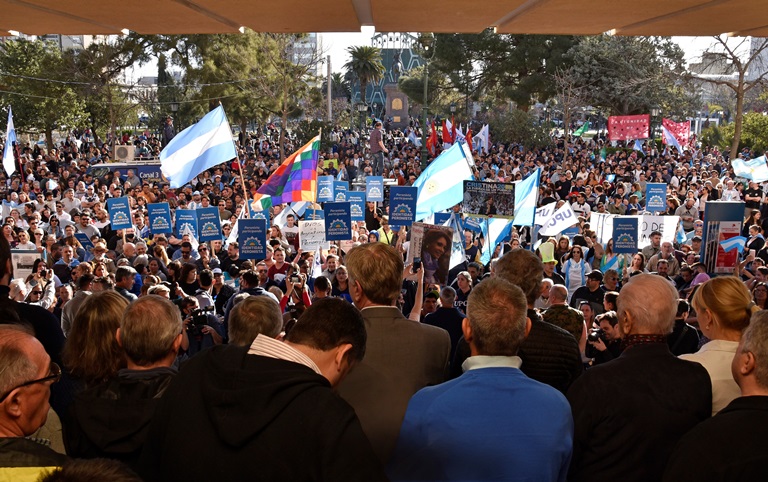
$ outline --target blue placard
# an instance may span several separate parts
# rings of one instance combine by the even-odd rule
[[[335,180],[333,176],[319,176],[317,183],[317,203],[329,202],[333,202],[334,198],[334,180]]]
[[[616,175],[614,174],[609,174],[607,175],[606,176],[606,181],[610,182],[608,183],[612,183],[615,181]]]
[[[350,204],[350,212],[352,221],[365,221],[365,196],[363,192],[357,191],[351,191],[347,193],[347,200]]]
[[[559,234],[566,236],[567,236],[572,239],[575,235],[580,234],[580,230],[579,226],[573,226],[564,230]]]
[[[118,198],[107,199],[107,207],[109,214],[111,226],[113,230],[125,229],[133,227],[131,219],[130,206],[129,201],[127,197],[122,197]]]
[[[168,203],[151,203],[146,207],[148,208],[150,232],[153,234],[169,234],[173,232],[170,208]]]
[[[366,201],[373,202],[384,202],[384,182],[382,176],[370,176],[366,178]]]
[[[441,213],[439,212],[434,214],[434,224],[437,225],[441,226],[450,219],[452,213]]]
[[[330,241],[341,240],[350,240],[352,235],[351,224],[350,202],[331,202],[324,205],[324,212],[326,224],[326,240]]]
[[[75,232],[74,236],[80,243],[84,249],[85,249],[88,253],[92,247],[93,249],[93,244],[86,233],[80,232]]]
[[[478,233],[482,232],[482,223],[484,223],[484,220],[480,218],[469,216],[463,218],[463,225],[464,229],[468,229],[474,232]]]
[[[317,220],[324,219],[324,209],[319,209],[307,208],[304,213],[304,220]]]
[[[333,181],[334,198],[334,202],[342,202],[347,201],[348,182],[344,181]]]
[[[638,218],[627,218],[619,216],[613,219],[613,249],[614,253],[627,254],[635,254],[638,250]]]
[[[265,219],[240,219],[238,223],[238,234],[239,256],[244,259],[260,260],[266,258],[267,232],[267,223]]]
[[[195,210],[188,210],[176,209],[176,237],[180,239],[186,230],[190,230],[193,237],[197,238],[198,234],[197,216]]]
[[[415,221],[416,206],[418,191],[418,187],[402,186],[393,186],[390,188],[389,209],[389,218],[390,228],[394,230],[402,226],[410,227]]]
[[[199,231],[198,234],[198,240],[201,242],[205,242],[215,240],[222,240],[222,235],[221,224],[219,212],[217,207],[210,207],[206,208],[198,208],[196,211]]]
[[[666,202],[667,184],[663,183],[647,183],[645,197],[646,201],[645,210],[652,212],[661,212],[666,211]]]

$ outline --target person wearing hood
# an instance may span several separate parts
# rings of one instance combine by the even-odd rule
[[[300,480],[367,481],[386,480],[383,469],[363,432],[353,408],[332,390],[365,355],[367,335],[362,315],[355,307],[340,299],[328,298],[312,303],[282,341],[261,334],[248,346],[221,345],[202,352],[187,363],[168,389],[154,417],[140,463],[139,474],[149,481],[232,480]]]
[[[123,347],[127,360],[127,367],[119,371],[117,376],[103,383],[87,389],[76,396],[71,408],[72,421],[64,426],[64,438],[67,452],[70,456],[80,458],[110,458],[119,460],[134,468],[142,450],[155,409],[177,371],[173,366],[182,341],[182,323],[180,311],[173,303],[163,297],[151,295],[137,300],[127,308],[116,335],[118,343]]]

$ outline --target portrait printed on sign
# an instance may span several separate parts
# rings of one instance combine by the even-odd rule
[[[424,271],[424,283],[446,284],[449,270],[453,235],[453,229],[446,226],[439,226],[421,223],[413,223],[408,253],[408,263],[412,264],[415,257],[420,257]]]
[[[499,183],[468,181],[464,181],[464,196],[462,204],[462,209],[463,213],[483,217],[514,218],[515,186],[513,183]]]

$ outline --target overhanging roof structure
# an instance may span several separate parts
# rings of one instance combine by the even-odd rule
[[[358,32],[362,26],[374,26],[378,32],[454,32],[475,33],[494,26],[498,33],[591,35],[611,31],[619,35],[668,36],[700,36],[727,33],[743,36],[768,36],[768,0],[587,0],[484,0],[477,2],[462,0],[289,0],[246,0],[0,0],[0,32],[15,31],[31,35],[56,34],[74,35],[89,34],[119,34],[126,29],[143,34],[234,33],[243,27],[266,32]]]

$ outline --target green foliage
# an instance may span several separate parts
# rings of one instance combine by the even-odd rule
[[[347,49],[352,59],[344,65],[344,68],[358,79],[360,86],[361,99],[365,100],[366,94],[368,83],[381,81],[385,73],[385,68],[382,62],[380,49],[372,46],[352,46]]]
[[[718,125],[712,124],[707,128],[702,130],[699,139],[704,146],[716,146],[722,148],[726,148],[730,145],[730,141],[726,140],[722,129]],[[730,130],[731,140],[733,133],[733,129],[731,126]]]
[[[658,37],[632,37],[600,35],[591,37],[585,37],[568,53],[573,61],[573,71],[576,83],[585,90],[587,102],[606,111],[612,115],[623,115],[647,113],[653,105],[662,108],[666,116],[680,117],[693,111],[697,101],[687,73],[682,49],[668,38]]]
[[[351,83],[344,75],[338,72],[334,72],[331,76],[331,98],[333,99],[342,98],[349,99],[351,95],[352,91]],[[322,94],[326,96],[328,80],[324,79],[322,86]]]
[[[296,123],[293,132],[297,140],[297,147],[302,146],[308,142],[322,130],[320,147],[321,151],[326,151],[330,149],[332,145],[329,139],[329,135],[333,126],[326,121],[314,119],[312,120],[302,120]]]
[[[64,74],[64,61],[58,47],[52,44],[46,44],[39,40],[31,41],[21,39],[4,43],[0,49],[0,85],[5,92],[0,92],[0,102],[4,105],[12,105],[15,127],[20,132],[36,130],[45,133],[48,145],[52,148],[52,131],[65,125],[71,128],[85,125],[86,116],[82,99],[69,84],[62,83],[69,80]],[[51,79],[54,81],[45,81],[30,79],[33,77],[39,79]]]
[[[743,117],[742,131],[739,146],[739,151],[745,148],[750,149],[756,157],[768,151],[768,117],[759,112],[748,112]],[[704,145],[718,146],[723,150],[730,148],[733,141],[735,130],[735,123],[729,123],[719,127],[713,125],[701,132],[700,138]]]
[[[494,133],[495,140],[504,143],[521,143],[528,149],[534,149],[541,148],[551,145],[551,140],[545,127],[540,126],[532,114],[516,109],[509,112],[491,112],[488,119],[490,131]]]

